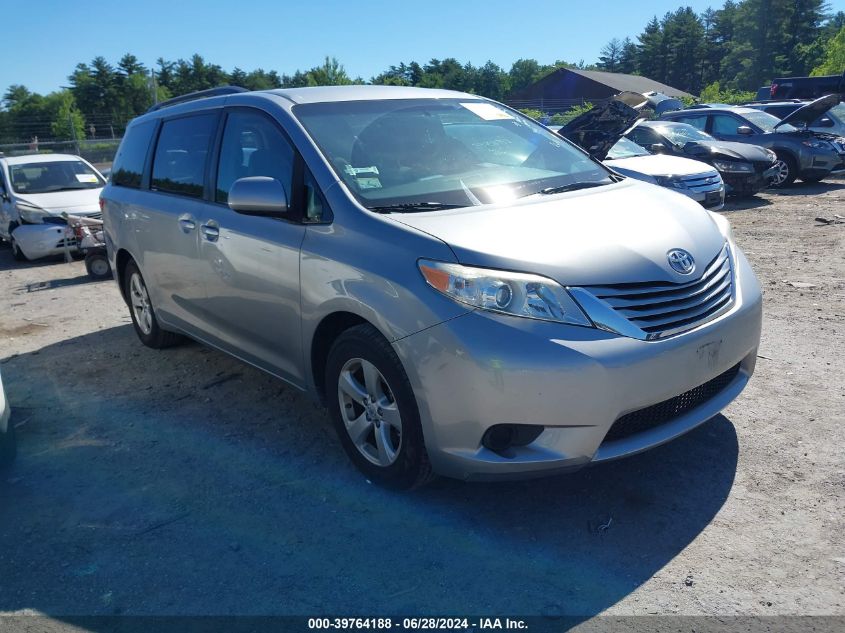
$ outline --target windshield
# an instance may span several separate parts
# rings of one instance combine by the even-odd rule
[[[788,123],[779,125],[775,131],[775,125],[781,122],[777,117],[762,111],[750,111],[748,112],[743,112],[742,116],[752,123],[766,132],[787,132],[796,131],[795,127]]]
[[[655,126],[653,128],[657,133],[666,138],[675,145],[682,146],[689,142],[704,141],[711,141],[715,139],[708,134],[690,125],[681,123],[676,124]]]
[[[845,103],[839,103],[828,110],[828,114],[833,114],[837,119],[841,121],[845,121]]]
[[[642,147],[634,142],[624,137],[623,137],[610,149],[606,157],[608,160],[629,158],[633,157],[650,155],[650,153]]]
[[[558,188],[586,183],[605,184],[613,182],[608,171],[563,139],[532,120],[491,102],[467,99],[415,99],[411,100],[375,100],[295,105],[293,110],[343,182],[365,207],[386,211],[406,211],[501,202]]]
[[[103,187],[105,183],[102,179],[91,167],[79,160],[64,160],[66,161],[39,162],[9,165],[9,170],[12,187],[15,193],[33,194],[82,189],[90,189]]]

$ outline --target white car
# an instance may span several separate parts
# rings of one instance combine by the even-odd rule
[[[10,241],[15,259],[20,260],[34,259],[64,252],[66,244],[75,250],[75,240],[69,232],[61,213],[90,217],[100,217],[99,197],[106,181],[92,165],[78,156],[59,154],[40,154],[0,158],[0,238]]]
[[[10,421],[10,409],[5,394],[2,382],[2,378],[0,378],[0,469],[7,465],[14,459],[16,451],[14,428]]]
[[[658,154],[653,154],[627,138],[623,137],[611,148],[603,162],[607,166],[624,175],[643,181],[670,188],[686,195],[711,210],[719,210],[724,206],[725,196],[725,186],[720,174],[711,165],[695,160],[681,157]]]
[[[718,171],[710,165],[697,160],[665,155],[654,155],[625,137],[642,119],[644,108],[654,108],[660,112],[659,103],[671,104],[673,100],[665,99],[654,106],[655,96],[635,93],[622,93],[612,99],[594,107],[574,119],[564,126],[553,130],[588,152],[590,156],[623,175],[639,180],[666,187],[694,199],[707,209],[716,210],[723,208],[725,196],[725,185]]]

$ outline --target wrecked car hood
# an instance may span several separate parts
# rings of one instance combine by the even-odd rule
[[[597,160],[604,160],[610,150],[618,140],[636,126],[641,114],[637,108],[645,105],[649,102],[639,93],[621,93],[612,100],[594,107],[587,112],[577,117],[561,128],[557,133],[581,147]]]
[[[831,94],[819,98],[794,111],[782,119],[779,123],[774,126],[776,130],[780,126],[788,123],[800,128],[808,126],[841,101],[839,94]]]
[[[697,159],[709,161],[715,159],[740,160],[750,162],[757,162],[772,163],[774,159],[771,152],[760,146],[742,143],[721,141],[694,141],[686,144],[683,149],[684,153]]]

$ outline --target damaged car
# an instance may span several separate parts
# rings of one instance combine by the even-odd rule
[[[41,154],[35,155],[0,157],[0,238],[9,242],[15,260],[26,261],[77,250],[76,241],[62,214],[97,218],[101,217],[99,198],[106,181],[92,165],[78,156],[61,154]]]
[[[777,170],[772,185],[777,186],[786,186],[798,179],[808,182],[818,182],[830,175],[845,172],[845,139],[833,135],[814,132],[807,127],[838,102],[838,95],[830,95],[816,100],[796,110],[781,120],[766,112],[749,107],[717,107],[695,108],[664,113],[660,116],[661,120],[686,123],[721,140],[762,146],[773,151],[777,157]]]
[[[727,196],[751,196],[769,187],[778,171],[776,154],[770,150],[756,145],[720,141],[690,125],[678,122],[658,121],[642,121],[628,133],[626,137],[654,153],[683,157],[701,161],[713,166],[719,173],[725,183]]]
[[[556,130],[558,134],[580,146],[595,159],[625,176],[666,187],[691,198],[706,208],[717,210],[723,208],[725,196],[725,185],[716,169],[705,167],[700,161],[668,155],[655,155],[624,137],[640,123],[644,108],[652,108],[652,100],[638,93],[629,92],[619,94],[611,100],[595,107]]]

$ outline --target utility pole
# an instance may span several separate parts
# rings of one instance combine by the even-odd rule
[[[73,122],[72,112],[69,111],[68,116],[69,123],[77,155],[80,155],[80,146],[75,126]]]
[[[158,104],[157,83],[155,71],[152,67],[150,70],[151,80],[150,84],[151,86],[153,103],[154,105]]]

